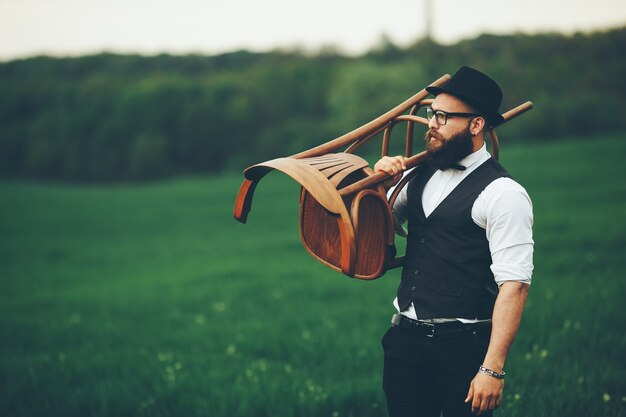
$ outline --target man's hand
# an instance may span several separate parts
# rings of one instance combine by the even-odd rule
[[[472,406],[472,413],[479,415],[486,411],[492,411],[500,405],[501,401],[504,383],[504,379],[498,379],[480,372],[478,372],[474,379],[471,382],[467,397],[464,402],[469,403],[471,400]]]
[[[388,157],[390,156],[385,156],[377,162],[374,167],[374,171],[377,172],[381,171],[386,173],[393,177],[383,183],[386,189],[390,188],[398,183],[402,177],[403,172],[407,169],[405,162],[406,158],[402,156]]]

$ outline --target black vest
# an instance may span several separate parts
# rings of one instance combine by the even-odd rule
[[[427,165],[420,167],[421,172],[409,183],[407,191],[409,214],[407,248],[402,277],[397,294],[401,312],[413,302],[418,319],[439,318],[453,318],[484,319],[492,316],[497,288],[490,267],[492,261],[485,230],[474,223],[471,216],[472,207],[479,194],[495,179],[511,176],[495,159],[490,158],[466,177],[435,209],[426,219],[422,203],[422,194],[426,184],[437,170]]]

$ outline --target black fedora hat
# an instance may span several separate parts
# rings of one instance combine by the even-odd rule
[[[477,70],[463,65],[445,84],[440,87],[427,87],[426,90],[435,96],[441,93],[447,93],[455,96],[482,113],[485,117],[490,125],[495,126],[501,124],[504,120],[499,110],[503,95],[500,87],[494,80]]]

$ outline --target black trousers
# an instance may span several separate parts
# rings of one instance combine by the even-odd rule
[[[491,326],[486,326],[475,330],[448,335],[435,336],[431,338],[407,328],[392,326],[384,335],[382,341],[384,356],[383,389],[387,398],[389,417],[439,417],[443,413],[443,417],[459,417],[474,416],[471,412],[471,403],[464,403],[470,385],[485,357],[491,332]],[[485,413],[480,416],[491,416],[491,413]]]

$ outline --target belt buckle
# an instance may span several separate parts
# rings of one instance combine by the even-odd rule
[[[433,338],[435,333],[435,327],[434,323],[423,323],[419,323],[424,326],[429,327],[430,333],[428,333],[427,332],[426,337]]]

